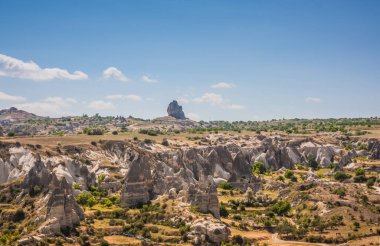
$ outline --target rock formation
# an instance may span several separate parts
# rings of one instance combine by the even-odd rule
[[[209,219],[200,219],[193,222],[191,226],[191,231],[188,237],[192,240],[194,245],[218,245],[222,242],[227,240],[231,233],[230,229],[224,224],[217,220],[208,218]]]
[[[189,187],[187,191],[186,200],[189,203],[199,208],[199,211],[203,213],[211,212],[216,218],[220,218],[219,203],[217,195],[217,187],[214,182],[212,176],[208,176],[207,179],[202,176],[199,182],[199,186],[192,184]]]
[[[169,105],[167,109],[167,111],[168,115],[173,117],[177,119],[186,119],[185,115],[182,109],[182,105],[181,107],[176,100],[173,100]]]
[[[21,196],[28,194],[35,197],[41,193],[46,193],[38,202],[39,206],[39,219],[37,220],[40,224],[38,230],[40,233],[47,234],[57,234],[70,231],[84,219],[84,215],[83,211],[77,203],[73,194],[73,191],[71,187],[64,178],[59,180],[55,174],[50,171],[41,160],[40,156],[37,156],[35,164],[30,170],[24,180],[21,187],[23,188]]]
[[[151,167],[149,164],[149,158],[146,156],[140,156],[136,160],[132,161],[122,190],[121,203],[124,206],[135,206],[147,203],[150,199],[151,182],[152,178],[151,173]]]

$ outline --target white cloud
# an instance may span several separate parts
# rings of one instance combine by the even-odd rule
[[[231,104],[224,106],[226,109],[237,110],[241,110],[245,109],[245,106],[236,104]]]
[[[221,105],[223,102],[223,97],[221,95],[213,93],[204,93],[202,96],[194,99],[194,102],[201,103],[208,103],[212,105]]]
[[[47,98],[39,101],[27,103],[17,104],[14,106],[16,107],[23,110],[34,113],[38,115],[46,116],[51,115],[56,115],[61,116],[68,113],[68,111],[67,111],[72,105],[77,103],[76,99],[71,98],[53,97],[49,97]]]
[[[66,70],[58,68],[42,68],[38,65],[32,61],[26,62],[15,58],[0,54],[0,77],[9,77],[23,79],[28,79],[36,81],[50,80],[55,79],[78,80],[83,80],[88,79],[88,75],[80,71],[76,71],[71,73]]]
[[[4,92],[1,92],[0,90],[0,101],[6,101],[17,102],[21,102],[27,100],[24,97],[20,96],[16,96],[10,95]]]
[[[106,110],[115,108],[115,106],[110,102],[106,102],[102,100],[97,100],[90,102],[88,105],[88,107],[93,109],[100,110]]]
[[[142,101],[142,98],[140,96],[136,95],[126,95],[116,94],[114,95],[110,95],[106,96],[106,99],[114,100],[115,99],[123,99],[133,101]]]
[[[212,83],[211,88],[224,89],[229,89],[234,87],[234,85],[230,83],[220,82],[219,83],[213,84]]]
[[[156,80],[147,75],[143,75],[142,78],[142,80],[148,83],[156,83],[159,81],[157,80]]]
[[[236,104],[231,104],[227,101],[229,100],[225,100],[222,95],[214,93],[205,93],[200,97],[196,98],[195,97],[193,101],[197,103],[205,103],[225,109],[236,110],[241,110],[245,109],[245,106]]]
[[[307,102],[316,103],[320,103],[321,101],[321,99],[316,97],[308,97],[304,100]]]
[[[106,79],[113,79],[118,80],[124,82],[130,81],[129,80],[121,71],[114,67],[109,67],[103,71],[103,78]]]
[[[186,113],[186,117],[192,120],[196,121],[200,121],[200,116],[198,114],[190,112],[191,113]]]

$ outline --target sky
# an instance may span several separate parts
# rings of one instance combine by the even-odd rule
[[[16,107],[39,115],[52,117],[88,114],[135,116],[150,119],[166,115],[167,104],[175,99],[181,104],[187,117],[196,120],[264,120],[288,118],[315,118],[370,117],[380,116],[380,1],[376,0],[307,0],[206,0],[137,0],[133,1],[99,0],[34,1],[2,0],[0,4],[0,108]]]

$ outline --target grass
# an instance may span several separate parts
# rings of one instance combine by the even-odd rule
[[[105,240],[111,245],[142,245],[141,241],[137,239],[129,237],[117,235],[114,235],[110,236],[105,236],[104,239]]]

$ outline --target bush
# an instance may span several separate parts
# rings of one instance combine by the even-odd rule
[[[371,177],[369,178],[368,178],[366,183],[368,188],[373,187],[376,181],[376,177]]]
[[[365,170],[363,168],[359,168],[355,170],[355,175],[358,176],[364,176],[365,174]]]
[[[25,218],[25,214],[23,210],[24,209],[17,209],[14,215],[13,220],[14,222],[18,222],[24,220]]]
[[[343,181],[348,179],[351,178],[351,175],[345,173],[341,171],[337,171],[334,175],[334,179],[338,181],[343,182]]]
[[[284,215],[288,213],[290,211],[291,207],[290,203],[286,201],[281,201],[277,203],[268,208],[268,212],[272,212],[278,215]]]
[[[264,163],[260,161],[255,161],[252,166],[252,173],[255,174],[264,174],[266,172],[266,168]]]
[[[242,236],[240,235],[234,235],[231,240],[232,245],[242,245],[244,244],[244,240]]]
[[[308,161],[308,166],[315,170],[317,170],[319,168],[319,164],[318,163],[314,157],[310,156],[307,161]]]
[[[14,132],[10,132],[6,135],[9,137],[14,137],[15,135],[15,133]]]
[[[221,205],[220,208],[220,216],[226,218],[224,217],[228,217],[229,212],[228,211],[225,207],[226,206]]]
[[[85,206],[85,205],[90,207],[94,206],[97,202],[93,196],[91,194],[87,193],[83,193],[79,195],[78,195],[76,199],[78,204]]]
[[[219,189],[220,188],[227,190],[232,190],[233,189],[233,185],[232,187],[231,183],[227,182],[223,182],[219,185]]]
[[[334,194],[336,194],[341,198],[343,198],[346,194],[346,189],[343,187],[341,187],[337,189],[334,191]]]
[[[284,177],[288,179],[292,179],[295,178],[294,173],[292,170],[286,170],[285,175],[284,173]]]
[[[100,246],[109,246],[109,244],[106,240],[102,239],[100,242]]]
[[[162,145],[167,146],[169,146],[169,143],[167,139],[165,137],[162,142]]]
[[[154,142],[150,139],[144,139],[144,143],[147,144],[151,144]]]
[[[112,134],[114,135],[118,135],[118,131],[113,131]]]

